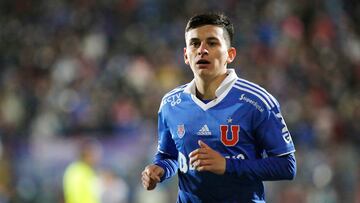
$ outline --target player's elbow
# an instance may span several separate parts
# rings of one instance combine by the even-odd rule
[[[289,180],[294,180],[296,176],[296,160],[294,155],[292,154],[288,156],[287,172],[288,172],[286,176],[286,179]]]
[[[286,178],[288,180],[294,180],[296,176],[296,169],[292,168],[291,169],[290,167],[289,172]]]

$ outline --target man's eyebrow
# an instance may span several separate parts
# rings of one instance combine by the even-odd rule
[[[200,41],[200,39],[198,38],[192,38],[188,41]]]
[[[215,40],[219,41],[220,40],[216,37],[210,37],[206,38],[207,41],[211,40]],[[198,38],[193,38],[189,39],[189,41],[200,41],[200,39]]]
[[[210,41],[211,40],[215,40],[219,41],[220,40],[216,37],[209,37],[205,39]]]

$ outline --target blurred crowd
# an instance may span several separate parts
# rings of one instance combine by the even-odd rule
[[[177,188],[176,180],[167,181],[153,192],[145,192],[140,185],[140,173],[145,165],[151,161],[157,145],[157,114],[161,98],[168,91],[191,80],[191,70],[183,63],[184,32],[186,21],[194,14],[205,11],[222,11],[232,19],[235,27],[234,45],[237,49],[237,58],[229,67],[234,68],[240,76],[263,86],[278,99],[297,149],[298,172],[295,181],[267,183],[267,198],[269,202],[288,203],[321,203],[360,202],[360,160],[359,156],[360,132],[360,2],[353,0],[262,0],[248,1],[226,0],[221,1],[181,0],[170,1],[166,0],[54,0],[50,1],[2,0],[0,4],[0,203],[27,203],[64,202],[62,180],[66,166],[77,158],[78,140],[84,137],[94,137],[100,140],[103,148],[102,158],[98,167],[103,188],[103,203],[158,202],[175,202]]]

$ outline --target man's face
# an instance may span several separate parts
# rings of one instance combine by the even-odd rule
[[[102,156],[102,149],[100,145],[98,144],[94,144],[92,143],[84,149],[83,154],[85,161],[92,166],[96,166],[100,161]]]
[[[236,51],[234,47],[229,47],[228,43],[225,38],[226,34],[224,29],[218,26],[212,25],[207,25],[189,30],[185,35],[186,44],[186,48],[184,48],[184,55],[185,63],[190,66],[193,72],[195,77],[199,77],[205,80],[212,80],[218,76],[226,73],[227,64],[232,62],[236,55]]]

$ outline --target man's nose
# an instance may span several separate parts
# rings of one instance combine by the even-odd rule
[[[206,44],[207,43],[202,42],[199,47],[198,50],[198,55],[201,55],[208,54],[208,50]]]

